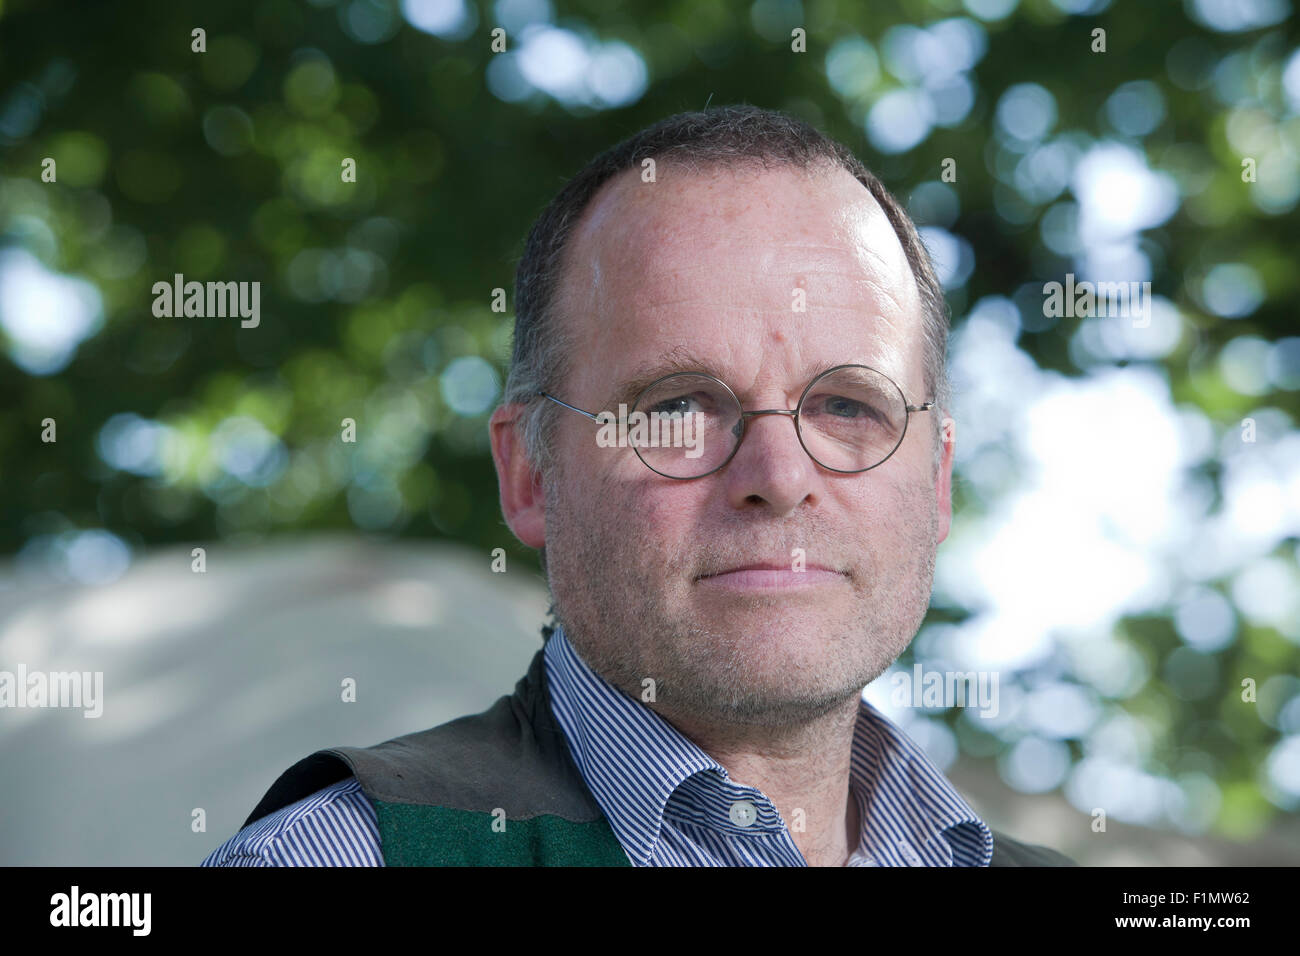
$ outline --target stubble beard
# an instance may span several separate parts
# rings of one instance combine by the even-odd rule
[[[807,621],[806,609],[817,604],[778,596],[750,598],[745,609],[780,634],[819,628],[818,640],[796,642],[797,654],[771,638],[748,641],[741,628],[701,618],[693,577],[695,568],[735,566],[729,559],[746,560],[746,553],[715,542],[745,538],[740,521],[732,539],[723,531],[669,545],[623,528],[617,516],[626,514],[611,486],[592,498],[603,503],[600,508],[572,506],[559,486],[547,492],[547,564],[556,617],[573,647],[593,671],[631,697],[641,701],[652,686],[654,710],[707,726],[760,727],[783,730],[804,726],[844,706],[889,667],[913,639],[929,605],[937,541],[933,492],[908,484],[904,511],[912,519],[896,528],[904,553],[858,552],[846,612],[826,624]],[[843,528],[815,527],[800,539],[807,542],[853,539]]]

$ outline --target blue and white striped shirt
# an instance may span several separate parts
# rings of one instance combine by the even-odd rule
[[[760,790],[733,782],[726,769],[656,713],[603,680],[579,656],[559,627],[543,649],[551,706],[583,778],[634,866],[803,866],[807,864],[775,806]],[[848,866],[989,866],[993,849],[992,833],[915,743],[862,698],[850,762],[850,791],[858,802],[861,840],[848,861]],[[375,811],[355,778],[350,777],[252,823],[214,851],[201,866],[383,866]]]

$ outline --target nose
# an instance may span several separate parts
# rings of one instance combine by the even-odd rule
[[[758,413],[744,413],[741,445],[724,471],[728,500],[732,507],[739,509],[761,507],[778,516],[790,515],[806,499],[814,499],[819,479],[816,465],[802,447],[795,426],[793,410],[762,410]]]

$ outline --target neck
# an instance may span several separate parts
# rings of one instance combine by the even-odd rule
[[[857,803],[850,786],[852,746],[860,703],[856,694],[827,714],[799,726],[767,727],[720,725],[709,720],[659,712],[679,731],[721,764],[735,782],[761,790],[774,804],[809,866],[843,866],[859,843],[860,824]]]

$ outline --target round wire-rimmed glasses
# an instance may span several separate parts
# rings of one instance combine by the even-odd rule
[[[884,373],[865,365],[845,364],[823,371],[806,386],[795,409],[743,410],[734,392],[721,380],[704,372],[679,372],[660,377],[641,390],[626,417],[612,412],[592,413],[569,404],[542,390],[537,394],[584,415],[616,433],[616,439],[601,444],[630,444],[643,463],[656,473],[679,481],[706,477],[726,466],[738,451],[752,416],[783,415],[793,418],[801,446],[814,462],[830,471],[852,475],[870,470],[886,462],[903,442],[911,413],[932,410],[933,401],[910,406],[898,385]]]

